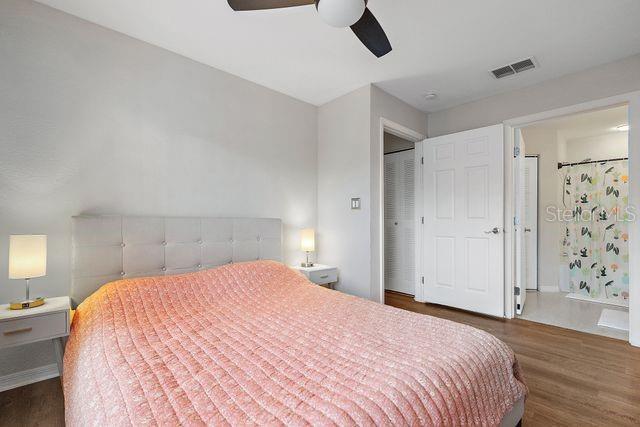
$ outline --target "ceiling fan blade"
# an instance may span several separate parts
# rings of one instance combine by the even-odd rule
[[[391,45],[384,31],[377,20],[367,7],[362,17],[356,23],[351,26],[351,29],[360,40],[375,56],[379,58],[389,53],[392,49]]]
[[[315,0],[228,0],[228,3],[233,10],[238,11],[260,10],[293,7],[315,4]]]

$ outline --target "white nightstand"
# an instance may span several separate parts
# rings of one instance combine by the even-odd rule
[[[312,267],[292,266],[292,268],[299,271],[307,277],[312,282],[318,285],[326,286],[332,289],[338,280],[338,268],[320,264],[316,264]]]
[[[13,347],[46,340],[53,340],[59,372],[62,376],[62,358],[64,350],[64,340],[69,334],[71,317],[70,306],[70,297],[63,297],[47,298],[45,304],[36,308],[20,310],[9,310],[8,304],[0,305],[0,348]]]

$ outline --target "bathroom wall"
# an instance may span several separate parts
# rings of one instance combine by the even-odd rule
[[[539,174],[538,179],[539,196],[538,201],[538,267],[538,290],[558,290],[560,239],[561,227],[558,222],[544,221],[547,216],[546,210],[548,206],[557,207],[560,194],[560,188],[558,184],[559,141],[557,130],[532,127],[521,130],[525,143],[525,155],[535,155],[539,156],[538,170]]]
[[[561,133],[559,136],[559,143],[566,145],[559,152],[559,161],[567,163],[578,162],[588,158],[595,160],[618,158],[628,157],[628,132],[618,132],[603,135],[591,136],[583,138],[572,139],[567,141],[563,139]]]

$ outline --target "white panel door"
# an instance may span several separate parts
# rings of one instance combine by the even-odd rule
[[[384,196],[385,228],[384,233],[385,255],[384,269],[385,275],[385,288],[414,296],[415,288],[415,219],[414,215],[415,185],[415,161],[414,150],[408,150],[396,153],[384,155]]]
[[[525,162],[525,226],[525,254],[526,260],[525,264],[526,278],[526,290],[538,290],[538,198],[538,157],[526,157]]]
[[[424,221],[423,232],[424,299],[428,302],[446,305],[496,316],[504,316],[504,262],[503,133],[502,124],[425,140],[422,147],[424,159],[422,184]]]

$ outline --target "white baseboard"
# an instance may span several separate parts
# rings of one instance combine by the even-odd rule
[[[603,298],[592,298],[589,296],[577,293],[570,293],[566,295],[567,298],[585,301],[589,302],[609,305],[627,308],[629,308],[628,301],[624,301],[610,300]]]
[[[546,286],[540,285],[538,290],[541,292],[559,292],[559,287],[557,286]]]
[[[626,311],[615,310],[609,309],[603,309],[600,318],[598,322],[598,326],[611,328],[624,331],[629,331],[629,313]]]
[[[31,369],[10,374],[0,377],[0,392],[45,380],[59,376],[57,364],[51,364]]]

